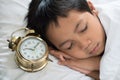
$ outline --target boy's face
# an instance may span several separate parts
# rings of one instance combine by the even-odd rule
[[[99,55],[104,51],[105,41],[105,34],[102,26],[96,14],[91,14],[88,12],[83,12],[83,13],[76,11],[70,11],[68,17],[58,17],[58,21],[59,25],[58,26],[53,23],[51,23],[48,29],[47,34],[48,39],[61,51],[65,52],[67,55],[76,59],[81,59],[90,57]]]

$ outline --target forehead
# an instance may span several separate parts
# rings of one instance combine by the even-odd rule
[[[47,36],[50,41],[55,45],[57,45],[63,41],[64,41],[70,37],[70,35],[71,37],[74,30],[75,25],[76,27],[77,22],[84,19],[84,13],[83,13],[76,11],[71,11],[69,12],[67,17],[58,17],[58,25],[56,25],[53,23],[50,24],[48,29],[47,32]]]

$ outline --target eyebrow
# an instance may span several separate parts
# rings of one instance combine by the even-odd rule
[[[80,21],[76,24],[73,32],[75,33],[77,30],[82,20],[78,20]],[[61,47],[66,43],[70,41],[71,40],[67,40],[63,42],[58,46]]]

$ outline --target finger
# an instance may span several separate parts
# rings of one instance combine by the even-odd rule
[[[49,52],[54,56],[62,61],[66,60],[65,59],[63,55],[62,55],[60,51],[52,50]]]
[[[76,61],[70,59],[63,61],[59,61],[59,64],[66,66],[75,66],[75,63],[74,62]]]
[[[64,56],[65,59],[69,60],[70,59],[74,59],[72,57],[63,52],[60,53]]]
[[[61,51],[55,51],[62,55],[65,59],[72,59],[72,57],[68,55],[68,54]]]
[[[50,54],[51,54],[57,58],[59,58],[60,54],[57,52],[54,51],[56,50],[50,50]]]
[[[59,54],[64,55],[62,56],[66,59],[72,59],[72,57],[68,55],[61,51],[55,50],[51,47],[49,46],[48,48],[50,52],[50,54],[51,54],[56,57],[59,58]]]
[[[65,61],[65,60],[64,56],[61,55],[59,56],[61,61]]]
[[[66,66],[72,69],[80,72],[85,74],[89,74],[91,71],[84,69],[81,68],[74,65],[74,61],[70,60],[65,60],[67,61],[59,61],[59,64],[62,65]]]
[[[66,59],[71,59],[71,57],[65,53],[61,51],[54,50],[50,50],[50,53],[54,56],[59,59],[63,58]]]

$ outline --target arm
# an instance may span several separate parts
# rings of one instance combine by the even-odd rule
[[[91,73],[87,74],[89,76],[95,79],[96,80],[100,80],[99,77],[99,71],[92,71]]]
[[[66,66],[68,66],[70,68],[83,73],[87,75],[97,79],[99,76],[99,74],[95,75],[97,73],[94,71],[99,71],[99,67],[101,56],[92,57],[85,59],[77,59],[75,60],[70,57],[71,56],[64,55],[64,53],[59,51],[54,51],[56,50],[52,51],[51,50],[51,54],[58,58],[59,60],[59,64]]]
[[[73,69],[81,72],[79,69],[81,69],[86,70],[90,72],[94,71],[98,71],[99,70],[99,66],[101,57],[99,56],[95,57],[93,57],[85,59],[81,59],[83,60],[79,59],[75,60],[69,59],[67,61],[67,59],[63,61],[59,61],[59,64],[67,66]],[[85,74],[86,74],[86,73],[85,72]]]

